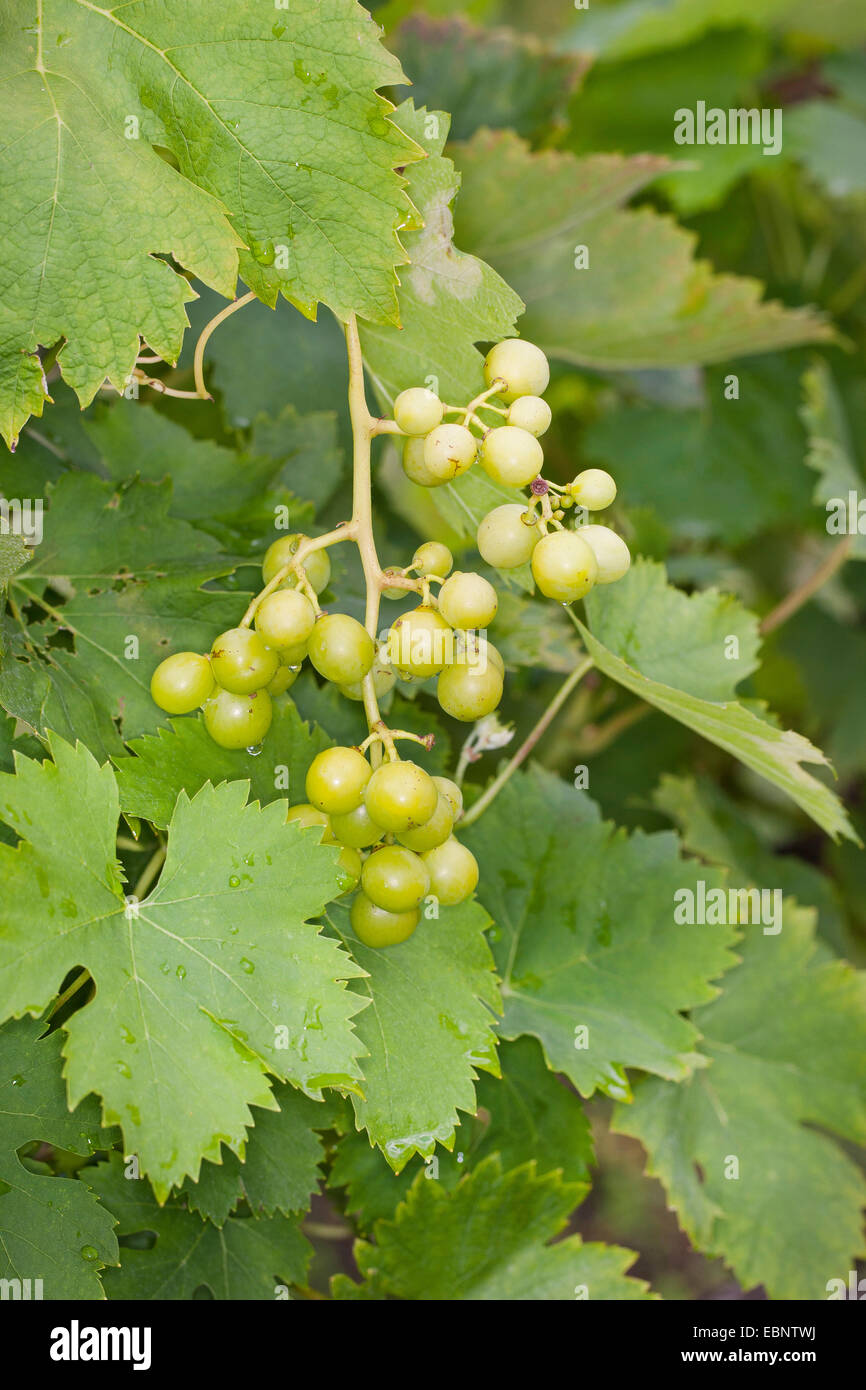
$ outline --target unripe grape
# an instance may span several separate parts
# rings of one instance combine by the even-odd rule
[[[420,857],[409,849],[399,845],[387,845],[372,853],[363,864],[361,882],[363,890],[375,905],[392,912],[408,911],[419,906],[430,887],[430,874]]]
[[[303,661],[307,657],[309,646],[308,641],[281,650],[279,654],[281,661],[286,665],[299,670]]]
[[[484,365],[484,375],[488,388],[498,381],[504,383],[498,394],[506,404],[513,402],[517,397],[527,395],[541,396],[549,383],[549,366],[546,356],[539,348],[524,340],[514,338],[501,341],[488,352]]]
[[[427,435],[424,442],[424,462],[433,477],[440,482],[447,482],[467,471],[475,460],[477,452],[477,440],[468,428],[460,424],[446,423],[438,426]]]
[[[438,790],[428,772],[411,762],[399,760],[385,763],[373,772],[365,792],[365,804],[371,819],[384,830],[397,834],[426,823],[435,812],[438,804]]]
[[[436,811],[424,825],[404,832],[398,836],[400,843],[417,854],[431,849],[442,843],[450,836],[455,818],[455,812],[450,797],[440,790]]]
[[[437,684],[437,698],[443,710],[454,718],[463,722],[473,722],[494,711],[501,701],[504,683],[502,675],[492,662],[488,662],[485,669],[471,665],[455,665],[447,667],[440,675]]]
[[[462,791],[458,784],[449,778],[436,774],[433,779],[440,791],[444,795],[451,805],[455,820],[462,814],[464,804]]]
[[[309,803],[299,803],[288,808],[286,819],[288,823],[296,823],[300,828],[319,827],[323,832],[321,839],[321,843],[335,843],[335,837],[333,833],[330,819],[327,814]]]
[[[503,485],[520,488],[529,484],[540,472],[543,465],[543,450],[535,437],[525,430],[510,425],[506,425],[490,430],[485,437],[481,449],[481,463],[486,473],[495,481]]]
[[[268,584],[280,569],[292,560],[300,544],[309,538],[301,533],[294,533],[282,537],[271,545],[266,552],[263,560],[262,571],[264,583]],[[302,563],[302,567],[312,588],[319,594],[327,585],[332,571],[326,548],[311,552]],[[296,575],[290,573],[279,587],[284,588],[294,588],[297,582]]]
[[[482,576],[475,573],[458,571],[443,583],[438,596],[439,612],[451,627],[461,629],[486,628],[494,618],[498,607],[498,600],[495,588]]]
[[[391,667],[387,654],[387,646],[378,649],[371,671],[376,697],[378,701],[393,688],[396,682],[396,674]],[[357,701],[363,700],[363,681],[340,684],[340,692],[350,699]]]
[[[299,667],[282,664],[278,668],[276,673],[265,689],[272,698],[283,694],[293,685],[299,674]]]
[[[449,548],[440,542],[430,541],[418,547],[413,556],[412,563],[415,568],[420,574],[437,576],[443,578],[449,574],[453,566],[453,557]]]
[[[401,392],[394,401],[394,418],[400,429],[410,436],[421,436],[427,434],[443,420],[444,404],[435,393],[424,387],[412,387]]]
[[[346,846],[342,846],[337,861],[339,873],[343,886],[341,895],[351,891],[356,888],[360,880],[362,871],[362,860],[356,849]]]
[[[218,689],[216,694],[206,701],[203,710],[205,727],[213,740],[221,747],[229,749],[252,748],[259,744],[267,733],[272,721],[272,702],[266,690],[262,689],[248,695],[239,695],[224,689]]]
[[[392,913],[378,907],[362,892],[358,892],[353,900],[350,912],[350,921],[353,931],[362,943],[373,948],[383,948],[403,942],[414,932],[420,918],[420,911],[416,908],[402,913]]]
[[[388,632],[387,653],[393,669],[404,679],[425,679],[439,672],[453,656],[453,636],[446,620],[434,609],[422,605],[397,619]]]
[[[541,531],[535,518],[528,524],[521,519],[528,514],[525,506],[517,503],[499,506],[487,514],[479,525],[477,533],[477,547],[483,559],[493,567],[503,569],[515,568],[528,561],[541,536]]]
[[[598,578],[598,566],[594,552],[582,535],[584,528],[579,532],[560,530],[552,531],[541,539],[533,552],[531,563],[533,576],[542,593],[567,605],[584,596]]]
[[[545,433],[549,427],[552,419],[552,411],[547,402],[537,395],[519,396],[509,407],[506,416],[506,423],[523,429],[538,438]]]
[[[163,660],[153,672],[150,685],[152,698],[159,707],[170,714],[188,714],[200,706],[214,693],[215,681],[209,657],[193,652],[179,652]]]
[[[267,645],[278,650],[293,649],[307,642],[315,624],[316,617],[315,610],[306,595],[296,589],[280,589],[265,597],[257,608],[254,619],[256,631]]]
[[[441,845],[425,853],[422,858],[430,873],[430,891],[442,905],[456,905],[469,897],[477,885],[479,877],[479,867],[474,855],[452,836]]]
[[[356,748],[338,746],[323,750],[313,760],[306,774],[305,788],[309,802],[328,815],[345,815],[363,802],[364,792],[371,775],[371,767],[362,753]]]
[[[402,463],[403,471],[410,480],[423,487],[436,487],[447,481],[447,477],[442,477],[425,462],[425,438],[412,436],[406,439],[403,446]]]
[[[570,485],[568,490],[575,502],[590,511],[602,510],[611,505],[615,498],[617,491],[616,484],[612,476],[604,470],[593,468],[580,472]]]
[[[308,653],[313,666],[324,678],[337,684],[348,684],[362,680],[372,666],[376,653],[375,644],[363,626],[355,619],[342,612],[321,615],[317,620],[309,641]]]
[[[246,628],[239,627],[228,630],[217,637],[211,650],[211,665],[214,677],[221,688],[235,694],[249,694],[268,685],[275,675],[280,662],[277,653],[266,646],[260,635]]]
[[[489,665],[495,668],[504,679],[505,673],[505,664],[500,652],[489,639],[477,632],[470,630],[455,633],[455,657],[451,665],[473,667],[483,671]]]
[[[619,535],[606,526],[595,524],[580,527],[578,534],[591,548],[596,558],[598,569],[596,582],[603,584],[612,583],[624,576],[630,567],[631,557],[627,544]]]
[[[334,815],[331,819],[331,825],[336,839],[342,844],[358,849],[367,848],[384,838],[384,830],[373,822],[364,801],[359,806],[347,813]]]

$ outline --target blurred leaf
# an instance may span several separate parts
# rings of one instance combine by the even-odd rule
[[[835,386],[832,373],[825,362],[817,361],[803,376],[803,401],[801,417],[808,434],[807,464],[819,474],[813,500],[825,508],[827,529],[836,536],[851,534],[851,558],[866,559],[866,504],[861,510],[866,484],[859,470],[843,401]]]
[[[694,260],[695,236],[648,208],[622,209],[623,201],[670,167],[664,157],[600,155],[583,158],[552,152],[532,153],[524,142],[511,134],[481,132],[454,153],[465,183],[454,212],[458,241],[490,262],[519,292],[527,305],[520,332],[552,356],[576,365],[606,369],[673,366],[720,361],[807,342],[833,340],[833,331],[818,313],[761,300],[762,287],[754,280],[714,274],[707,262]],[[575,269],[575,247],[588,247],[589,268]]]

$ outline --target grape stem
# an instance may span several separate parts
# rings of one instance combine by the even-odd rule
[[[268,583],[251,601],[239,625],[244,628],[249,627],[261,602],[281,585],[290,574],[294,574],[299,583],[306,591],[310,588],[302,562],[312,553],[318,550],[328,548],[346,539],[355,539],[356,531],[353,523],[346,523],[320,536],[303,540],[299,545],[291,560],[279,569]],[[312,591],[312,600],[314,608],[318,611],[318,603],[314,591]]]
[[[213,399],[208,391],[204,381],[203,370],[204,352],[207,342],[214,331],[224,320],[256,298],[255,292],[251,291],[230,303],[210,320],[200,334],[195,348],[193,368],[196,390],[193,394],[200,398],[207,400]]]
[[[824,561],[805,581],[790,592],[786,596],[773,610],[765,616],[760,625],[760,634],[765,635],[779,627],[804,605],[844,564],[847,560],[853,544],[853,536],[849,534],[844,537],[830,552]]]
[[[480,817],[532,751],[580,681],[594,666],[594,660],[588,656],[579,663],[562,684],[531,731],[509,761],[481,796],[464,815],[460,822],[461,828],[468,826]]]

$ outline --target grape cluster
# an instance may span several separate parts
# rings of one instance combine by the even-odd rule
[[[616,495],[615,481],[607,472],[595,468],[582,471],[564,488],[542,478],[543,452],[539,439],[551,424],[551,409],[541,396],[549,383],[549,365],[541,349],[521,339],[505,339],[494,346],[485,358],[484,375],[488,389],[465,409],[446,407],[434,392],[417,386],[404,391],[395,401],[394,418],[406,435],[402,464],[408,478],[425,487],[436,487],[459,477],[478,462],[492,480],[508,487],[530,488],[529,504],[507,503],[493,509],[480,521],[476,542],[482,558],[493,567],[508,570],[529,562],[535,582],[542,593],[566,605],[580,599],[596,584],[611,583],[625,575],[631,561],[627,545],[613,529],[599,524],[584,524],[568,530],[562,523],[567,510],[576,506],[589,513],[609,508]],[[504,422],[490,427],[479,412],[497,413]],[[463,411],[460,424],[444,421],[445,414]]]
[[[419,602],[387,627],[379,642],[350,614],[321,609],[318,598],[331,579],[327,547],[348,536],[358,541],[358,523],[314,540],[299,534],[283,536],[266,550],[262,568],[264,586],[239,625],[218,635],[209,653],[180,652],[166,658],[153,673],[150,692],[160,708],[175,716],[202,708],[205,727],[219,747],[256,751],[273,721],[273,699],[291,689],[305,659],[349,699],[364,701],[370,735],[359,748],[333,747],[317,755],[306,774],[306,802],[288,807],[287,820],[320,828],[323,842],[337,844],[345,892],[355,892],[349,915],[356,935],[369,946],[386,946],[406,939],[416,928],[425,899],[452,906],[470,896],[478,881],[478,863],[452,832],[464,809],[458,785],[398,756],[395,741],[419,736],[386,729],[377,706],[397,681],[435,681],[439,706],[454,719],[472,723],[497,709],[503,694],[504,662],[486,634],[499,606],[495,587],[478,572],[456,571],[449,547],[433,539],[420,544],[406,569],[377,570],[374,581],[387,599],[414,593]],[[405,436],[403,467],[412,480],[430,488],[458,477],[477,462],[495,482],[531,491],[527,501],[499,506],[484,517],[478,529],[478,549],[489,565],[507,570],[529,561],[539,590],[566,605],[626,572],[631,558],[617,533],[602,525],[563,526],[565,511],[577,505],[589,512],[608,508],[617,493],[612,477],[599,469],[584,470],[565,488],[542,479],[543,452],[538,440],[551,423],[551,410],[541,396],[549,381],[548,362],[540,349],[519,339],[497,343],[484,360],[487,389],[466,407],[446,406],[432,390],[414,386],[398,395],[389,429]],[[489,427],[479,410],[505,419]],[[444,420],[456,412],[462,422]]]
[[[347,892],[358,888],[351,905],[350,920],[356,935],[368,946],[383,947],[408,939],[417,926],[424,900],[430,895],[441,905],[455,905],[470,896],[478,882],[478,866],[473,854],[454,837],[452,830],[464,807],[460,788],[448,778],[431,775],[415,763],[394,757],[374,769],[358,748],[333,747],[317,755],[307,773],[305,788],[308,801],[289,808],[288,819],[304,825],[321,825],[324,842],[339,845]]]

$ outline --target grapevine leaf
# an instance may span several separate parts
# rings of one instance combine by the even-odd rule
[[[381,950],[365,947],[349,928],[348,910],[334,903],[328,915],[340,937],[368,978],[358,987],[369,995],[373,1005],[357,1022],[358,1036],[369,1054],[364,1063],[363,1096],[353,1096],[357,1128],[364,1129],[398,1173],[414,1154],[433,1155],[437,1142],[453,1149],[459,1110],[476,1113],[474,1082],[479,1069],[499,1075],[492,1012],[500,1007],[491,954],[483,933],[490,920],[475,901],[452,908],[441,908],[438,920],[422,920],[413,935],[400,945]]]
[[[728,695],[736,681],[753,668],[756,643],[754,620],[736,601],[711,592],[686,597],[666,585],[663,566],[640,560],[617,585],[589,597],[587,609],[591,630],[578,623],[588,650],[599,669],[635,694],[730,753],[783,791],[832,837],[856,837],[837,795],[803,770],[802,763],[828,764],[824,755],[801,735],[780,729]],[[740,653],[726,661],[726,636],[739,637]]]
[[[198,1170],[202,1156],[218,1161],[221,1141],[237,1153],[252,1119],[248,1106],[277,1107],[264,1073],[291,1081],[315,1096],[323,1086],[356,1087],[359,1047],[350,1020],[364,1002],[346,990],[345,981],[361,972],[352,960],[308,922],[341,887],[336,851],[286,821],[282,805],[245,805],[248,783],[234,782],[179,797],[169,828],[167,856],[160,879],[143,903],[125,901],[114,850],[119,807],[115,776],[85,749],[51,738],[54,763],[18,758],[16,774],[0,776],[0,817],[22,837],[16,850],[0,845],[0,858],[9,888],[0,911],[1,1017],[42,1011],[69,970],[84,965],[97,987],[94,998],[67,1021],[64,1054],[71,1105],[92,1090],[102,1097],[105,1122],[122,1126],[127,1153],[136,1153],[160,1196]]]
[[[854,194],[861,195],[866,188],[866,163],[863,152],[866,147],[866,123],[862,114],[849,110],[835,101],[811,101],[797,106],[786,118],[786,142],[791,153],[802,162],[810,174],[834,197],[845,197]]]
[[[14,576],[9,589],[19,608],[32,604],[45,612],[44,622],[31,622],[28,635],[17,632],[0,679],[0,701],[9,712],[23,718],[42,736],[49,728],[70,739],[82,738],[99,757],[120,751],[115,718],[128,738],[155,728],[163,717],[150,697],[149,682],[156,665],[173,650],[208,650],[215,634],[236,623],[242,595],[203,590],[202,583],[232,571],[213,538],[170,516],[171,484],[132,482],[119,488],[90,474],[68,472],[51,489],[43,540],[30,563]],[[75,649],[57,639],[62,633],[72,633]],[[62,596],[44,597],[49,586]]]
[[[621,496],[628,498],[629,507],[652,506],[666,523],[692,538],[716,537],[735,544],[769,528],[809,520],[808,480],[801,465],[805,447],[804,431],[797,418],[798,376],[786,360],[774,356],[748,366],[736,363],[706,370],[704,400],[694,408],[674,411],[655,404],[622,404],[589,427],[586,437],[586,454],[593,462],[614,471]],[[727,399],[724,385],[733,373],[738,378],[738,399]]]
[[[206,784],[246,779],[250,782],[250,797],[265,805],[282,796],[294,803],[306,800],[304,786],[307,769],[315,756],[333,741],[317,726],[310,727],[301,718],[291,699],[275,702],[272,726],[261,744],[261,753],[254,757],[245,750],[225,750],[213,742],[199,717],[173,719],[154,734],[129,742],[133,755],[116,757],[115,764],[121,807],[124,814],[140,817],[162,828],[167,827],[181,791],[193,796]]]
[[[661,1180],[688,1236],[706,1253],[723,1257],[746,1289],[762,1283],[772,1298],[826,1299],[829,1277],[846,1279],[853,1257],[864,1254],[860,1210],[866,1201],[866,1183],[855,1165],[828,1135],[866,1142],[866,976],[816,950],[814,914],[788,902],[778,936],[751,929],[741,946],[742,962],[726,979],[722,997],[695,1013],[703,1035],[701,1047],[712,1065],[677,1087],[649,1078],[637,1089],[633,1106],[617,1111],[615,1128],[640,1140],[649,1153],[649,1171]]]
[[[367,1286],[360,1289],[341,1275],[333,1279],[335,1298],[367,1297],[431,1301],[544,1301],[644,1299],[649,1296],[646,1284],[625,1276],[635,1254],[618,1247],[584,1243],[577,1234],[549,1244],[565,1228],[570,1214],[582,1195],[581,1187],[563,1181],[557,1172],[538,1177],[534,1161],[504,1174],[499,1156],[493,1155],[483,1161],[452,1190],[419,1177],[392,1221],[379,1221],[375,1229],[376,1245],[357,1241],[354,1256]]]
[[[98,1106],[92,1096],[86,1097],[74,1112],[69,1112],[61,1069],[60,1032],[40,1039],[44,1025],[31,1019],[5,1022],[0,1033],[0,1279],[42,1280],[42,1291],[17,1296],[98,1300],[104,1297],[98,1271],[102,1266],[119,1263],[113,1218],[102,1208],[88,1187],[92,1169],[86,1169],[82,1181],[36,1175],[22,1165],[15,1151],[25,1144],[38,1140],[86,1157],[109,1139],[100,1128]]]
[[[818,909],[821,934],[839,949],[840,954],[847,954],[854,944],[848,932],[839,892],[833,880],[809,863],[792,854],[775,853],[763,844],[759,835],[744,814],[744,808],[708,779],[664,775],[653,795],[653,804],[676,824],[687,850],[709,862],[731,869],[735,882],[749,886],[775,884],[785,895]]]
[[[146,1179],[125,1177],[122,1158],[115,1154],[93,1171],[93,1185],[105,1207],[118,1222],[118,1233],[124,1237],[150,1231],[157,1238],[150,1248],[122,1248],[119,1270],[111,1270],[104,1278],[106,1294],[110,1300],[190,1300],[202,1286],[217,1300],[273,1300],[278,1287],[305,1283],[305,1273],[312,1252],[296,1221],[281,1215],[266,1217],[229,1217],[220,1228],[174,1201],[160,1207]]]
[[[319,1169],[324,1156],[321,1141],[316,1131],[328,1125],[330,1114],[327,1107],[317,1103],[291,1087],[278,1083],[273,1090],[280,1109],[273,1111],[255,1110],[255,1122],[242,1157],[223,1148],[220,1164],[204,1163],[197,1182],[186,1180],[179,1194],[191,1208],[221,1227],[242,1199],[246,1201],[253,1215],[298,1214],[307,1211],[321,1175]]]
[[[601,155],[582,158],[550,151],[534,153],[515,135],[481,131],[455,155],[465,183],[454,213],[459,242],[486,260],[516,288],[527,305],[520,332],[553,356],[575,365],[609,369],[676,366],[720,361],[808,342],[833,340],[833,331],[820,315],[808,309],[790,310],[775,302],[762,303],[759,282],[730,275],[715,276],[707,263],[693,260],[695,236],[649,208],[622,210],[621,202],[669,166],[662,157]],[[589,268],[575,269],[575,246],[589,247]]]
[[[533,1038],[525,1037],[500,1047],[501,1079],[482,1074],[476,1086],[477,1114],[461,1123],[456,1135],[456,1152],[427,1160],[425,1177],[453,1188],[464,1174],[492,1153],[499,1153],[506,1172],[536,1156],[540,1172],[560,1169],[567,1183],[580,1184],[588,1191],[589,1169],[593,1155],[591,1135],[585,1112],[573,1094],[546,1066],[541,1048]],[[398,1202],[404,1199],[420,1169],[421,1159],[413,1160],[397,1175],[362,1134],[349,1132],[340,1141],[329,1177],[329,1186],[347,1188],[347,1209],[357,1215],[366,1229],[378,1218],[392,1216]]]
[[[352,311],[384,321],[396,320],[395,267],[404,260],[396,231],[408,205],[396,168],[419,156],[415,145],[386,118],[391,108],[375,89],[402,79],[399,63],[381,47],[379,29],[354,0],[330,0],[313,13],[299,0],[274,15],[253,0],[240,0],[215,21],[207,7],[174,12],[155,0],[106,8],[59,0],[46,15],[34,5],[30,25],[10,11],[3,40],[6,126],[3,233],[8,248],[0,372],[3,434],[12,440],[30,411],[40,412],[46,391],[35,349],[67,339],[58,359],[66,379],[87,405],[106,376],[120,389],[133,367],[141,335],[166,361],[177,361],[192,289],[161,257],[166,254],[225,296],[233,296],[238,267],[253,291],[272,305],[281,292],[313,315],[320,299],[345,318]],[[269,100],[251,100],[251,71]],[[87,268],[88,294],[69,296]]]
[[[530,1034],[541,1040],[550,1067],[567,1075],[583,1096],[598,1088],[621,1098],[629,1095],[625,1066],[638,1067],[675,1080],[687,1076],[695,1064],[696,1030],[681,1012],[714,996],[712,981],[734,962],[728,948],[735,937],[731,927],[684,928],[674,922],[675,892],[701,878],[713,887],[721,882],[720,874],[681,858],[677,838],[671,834],[626,833],[598,819],[597,812],[570,787],[540,768],[514,775],[465,838],[480,864],[479,896],[496,923],[494,954],[503,979],[504,1038]]]
[[[86,433],[98,452],[99,466],[116,483],[126,482],[136,475],[155,483],[170,475],[173,489],[168,513],[222,538],[238,533],[249,534],[258,544],[273,524],[276,506],[286,506],[293,525],[301,529],[311,520],[312,507],[298,501],[297,491],[303,490],[305,458],[296,438],[293,445],[287,433],[282,454],[255,447],[237,452],[209,439],[195,439],[186,429],[148,405],[139,404],[132,410],[125,402],[85,419]],[[311,446],[325,450],[334,443],[334,420],[326,420],[325,431],[318,427],[322,417],[312,417],[303,426],[311,430]],[[207,480],[207,515],[203,518],[203,479]],[[294,427],[300,435],[298,416]]]
[[[836,388],[831,371],[823,361],[817,361],[803,376],[803,399],[801,417],[808,433],[807,464],[819,475],[813,500],[826,510],[828,531],[833,524],[837,534],[851,534],[851,558],[866,559],[866,536],[860,530],[859,500],[864,489],[864,480],[858,466],[843,402]]]

